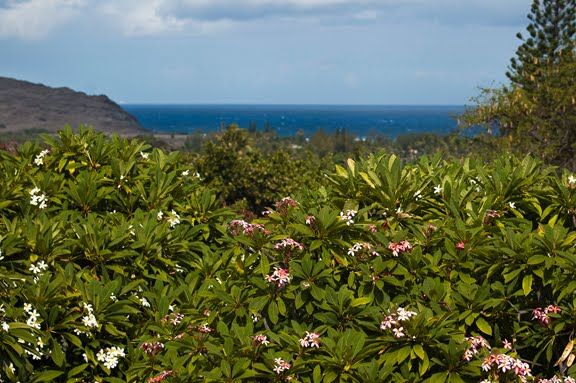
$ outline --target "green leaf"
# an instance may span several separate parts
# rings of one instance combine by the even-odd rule
[[[479,330],[488,335],[492,335],[492,329],[488,322],[482,317],[478,317],[475,322]]]
[[[321,369],[319,365],[316,365],[313,371],[313,374],[312,378],[314,383],[321,383],[322,375]]]
[[[522,285],[523,291],[525,296],[526,296],[531,292],[532,288],[533,276],[532,274],[528,274],[523,278]]]
[[[53,340],[52,343],[52,348],[51,357],[54,362],[58,367],[62,367],[63,364],[65,360],[65,355],[60,345],[57,341]]]
[[[447,371],[443,372],[439,372],[434,374],[427,380],[425,381],[428,383],[444,383],[446,380],[448,376],[449,372]]]
[[[357,298],[353,299],[351,303],[350,302],[350,307],[356,307],[368,304],[372,301],[372,298],[370,297],[359,297],[361,298]]]
[[[278,307],[275,301],[273,301],[269,303],[267,313],[268,311],[268,316],[272,323],[275,324],[277,323],[279,318],[278,316],[279,312]]]
[[[64,372],[63,371],[51,370],[46,370],[48,371],[44,371],[37,376],[33,376],[31,382],[35,383],[40,382],[47,382],[53,380],[58,377],[64,374]]]
[[[426,354],[421,344],[416,344],[413,346],[413,350],[416,355],[423,361]]]

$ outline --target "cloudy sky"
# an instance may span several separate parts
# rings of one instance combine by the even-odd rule
[[[117,102],[138,103],[396,104],[463,104],[478,93],[478,87],[504,83],[507,66],[519,43],[515,33],[525,31],[531,0],[0,0],[0,75],[56,86],[65,86],[91,94],[106,94]]]

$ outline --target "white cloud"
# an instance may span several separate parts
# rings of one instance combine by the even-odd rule
[[[103,4],[96,9],[114,24],[119,25],[125,34],[132,36],[141,36],[161,34],[172,32],[180,32],[186,27],[187,21],[169,14],[163,15],[158,12],[158,8],[164,2],[161,0],[126,0],[122,1],[110,1]]]
[[[258,27],[258,20],[282,21],[295,26],[298,21],[339,25],[354,23],[411,23],[416,20],[434,22],[450,25],[468,24],[503,25],[517,25],[523,22],[530,6],[531,0],[317,0],[4,0],[0,0],[0,38],[39,39],[45,38],[59,28],[92,23],[102,30],[118,32],[127,36],[155,36],[159,35],[180,36],[207,34],[230,29],[237,25],[249,22],[251,28]]]
[[[5,38],[14,38],[30,40],[42,39],[52,32],[52,31],[76,16],[85,4],[85,0],[9,0],[0,4],[0,39]]]

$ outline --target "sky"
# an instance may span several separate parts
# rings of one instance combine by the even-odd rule
[[[103,94],[120,103],[282,104],[401,104],[456,105],[469,104],[481,87],[499,86],[506,83],[505,73],[520,41],[515,35],[525,30],[532,0],[0,0],[0,75],[57,87],[67,87],[90,94]]]

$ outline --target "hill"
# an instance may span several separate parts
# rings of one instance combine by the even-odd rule
[[[125,111],[117,104],[104,95],[93,96],[64,87],[54,88],[39,84],[4,77],[0,77],[0,133],[7,132],[17,132],[22,133],[40,131],[54,132],[68,124],[74,127],[84,124],[93,126],[96,130],[110,133],[129,134],[134,134],[142,131],[142,128],[134,117]]]

